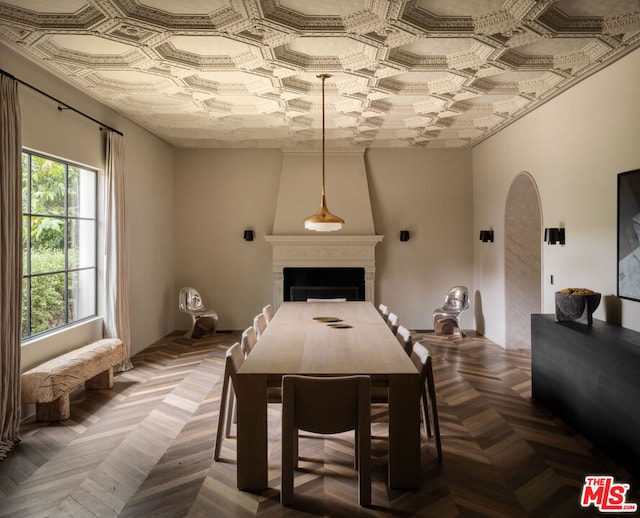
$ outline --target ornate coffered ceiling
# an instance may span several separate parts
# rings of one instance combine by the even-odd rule
[[[474,145],[589,74],[640,45],[640,0],[96,0],[0,0],[0,41],[6,44],[177,147],[270,147],[317,146],[321,136],[321,83],[316,74],[331,73],[326,85],[327,146],[388,147],[462,147]]]

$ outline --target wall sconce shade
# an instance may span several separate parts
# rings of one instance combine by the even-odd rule
[[[485,242],[483,243],[490,242],[494,242],[494,231],[492,230],[481,230],[480,233],[479,237],[480,241]]]
[[[409,240],[410,240],[410,231],[408,230],[401,230],[400,233],[400,241],[405,242]]]
[[[545,228],[544,241],[551,245],[555,245],[557,242],[561,245],[565,244],[565,228]]]
[[[244,240],[247,241],[253,241],[254,237],[254,231],[252,230],[245,230],[243,236]]]

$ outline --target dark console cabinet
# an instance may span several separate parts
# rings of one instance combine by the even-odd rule
[[[532,397],[550,409],[618,463],[636,476],[640,476],[640,333],[603,322],[594,319],[592,326],[571,322],[555,322],[555,315],[533,314],[531,318]]]

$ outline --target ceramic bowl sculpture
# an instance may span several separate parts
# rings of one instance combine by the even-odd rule
[[[592,325],[592,315],[599,305],[601,300],[601,294],[588,289],[580,288],[566,288],[555,293],[556,320],[559,322],[570,321],[581,323],[588,325]]]

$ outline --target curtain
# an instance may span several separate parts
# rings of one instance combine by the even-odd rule
[[[0,287],[0,459],[4,459],[14,444],[20,440],[19,431],[19,424],[21,416],[20,389],[21,332],[22,285],[22,223],[21,190],[22,179],[21,164],[21,121],[17,80],[0,74]]]
[[[132,368],[130,357],[131,346],[130,340],[129,299],[129,279],[127,221],[125,190],[124,157],[124,147],[123,136],[110,130],[107,135],[106,154],[105,213],[105,321],[105,337],[117,337],[123,341],[125,357],[118,369],[122,372]]]

